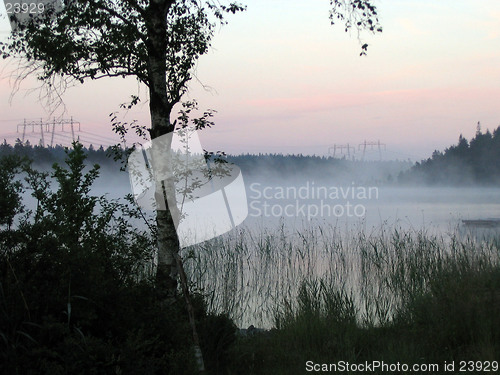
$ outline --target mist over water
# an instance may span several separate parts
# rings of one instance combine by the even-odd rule
[[[500,187],[451,187],[403,186],[383,184],[336,182],[331,179],[302,180],[298,178],[284,179],[279,182],[269,182],[264,179],[255,178],[246,182],[249,216],[244,223],[248,225],[273,225],[282,220],[286,225],[298,229],[312,225],[333,224],[345,229],[360,228],[367,230],[373,230],[383,225],[396,226],[408,229],[431,229],[444,232],[456,227],[463,220],[500,218]]]
[[[373,232],[384,225],[395,226],[415,230],[425,229],[445,233],[461,225],[461,220],[468,220],[500,218],[500,187],[486,187],[402,186],[394,184],[381,183],[379,176],[375,179],[373,170],[360,178],[360,173],[356,174],[357,183],[346,174],[340,180],[329,176],[323,178],[319,177],[320,171],[316,171],[316,176],[295,176],[279,179],[271,177],[272,172],[268,170],[244,175],[248,208],[248,216],[241,226],[258,230],[264,228],[278,227],[281,223],[293,230],[306,228],[311,226],[332,225],[344,230],[361,229]],[[121,198],[132,191],[127,173],[104,169],[92,189],[92,193],[96,195],[106,194],[109,198]]]
[[[413,230],[425,229],[441,233],[446,233],[462,226],[462,220],[475,220],[500,218],[500,186],[430,186],[411,184],[404,185],[395,183],[399,173],[409,169],[408,162],[342,162],[334,168],[321,165],[321,161],[309,160],[309,165],[301,165],[299,169],[294,171],[293,161],[288,164],[290,171],[275,165],[272,160],[258,160],[251,163],[236,158],[235,162],[240,162],[246,190],[246,197],[238,197],[243,203],[246,198],[249,213],[241,226],[257,231],[267,228],[276,228],[283,224],[292,231],[323,225],[333,226],[346,231],[354,230],[376,231],[382,226],[396,227]],[[109,163],[102,166],[99,177],[92,187],[91,194],[98,196],[105,195],[111,199],[121,199],[132,192],[128,172],[119,170],[120,164]],[[32,210],[37,205],[29,190],[24,195],[25,205]],[[141,229],[145,229],[145,224],[137,222]],[[46,166],[42,170],[50,172],[50,168]]]
[[[437,226],[442,229],[463,219],[483,219],[499,217],[500,211],[500,188],[483,188],[411,187],[399,187],[383,186],[377,188],[377,194],[376,198],[350,200],[341,198],[336,200],[300,199],[283,199],[265,200],[272,208],[265,210],[260,200],[249,198],[249,206],[256,208],[250,211],[250,217],[248,221],[261,217],[258,213],[268,212],[267,218],[284,218],[287,222],[308,221],[320,221],[335,222],[343,225],[363,223],[367,228],[378,226],[385,223],[402,225],[403,227],[418,228],[433,226]],[[285,209],[280,209],[297,203],[300,207],[305,205],[305,210],[296,210],[297,216],[279,215]],[[338,208],[334,213],[325,209],[321,210],[325,203]],[[293,213],[293,208],[288,211]]]

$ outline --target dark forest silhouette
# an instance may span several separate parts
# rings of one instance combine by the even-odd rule
[[[262,176],[270,179],[295,177],[300,176],[305,179],[328,178],[334,181],[345,180],[365,170],[380,171],[376,176],[359,182],[386,183],[465,186],[474,185],[494,185],[500,183],[500,127],[492,131],[482,132],[479,124],[476,135],[469,141],[460,134],[458,143],[442,151],[434,151],[431,157],[413,165],[408,161],[354,161],[323,156],[270,154],[256,154],[228,155],[226,160],[239,166],[246,177]],[[61,163],[66,158],[65,147],[58,145],[51,147],[18,142],[13,146],[4,141],[0,146],[0,157],[10,155],[25,156],[39,166],[50,166],[54,163]],[[96,163],[107,169],[118,169],[122,164],[116,163],[128,153],[117,146],[97,147],[91,146],[83,149],[89,163]]]
[[[386,161],[366,161],[341,159],[331,157],[296,154],[290,155],[271,153],[258,153],[260,154],[222,155],[207,154],[207,158],[216,159],[224,159],[239,166],[245,176],[251,180],[255,178],[264,178],[270,180],[299,177],[303,179],[327,179],[333,182],[346,181],[350,183],[352,179],[365,183],[383,183],[392,182],[398,173],[411,167],[411,162],[398,160]],[[24,156],[33,161],[34,166],[51,167],[53,163],[62,163],[66,156],[65,147],[58,145],[51,147],[43,147],[39,145],[33,145],[28,142],[23,143],[19,141],[13,146],[4,141],[0,146],[0,157],[10,155]],[[103,168],[109,170],[117,170],[124,165],[124,160],[130,152],[117,146],[103,147],[97,147],[81,148],[86,156],[86,164],[98,164]],[[371,173],[368,179],[366,171],[377,171],[377,173]]]
[[[412,183],[431,185],[494,185],[500,183],[500,126],[491,133],[488,129],[483,134],[479,122],[475,137],[469,141],[460,135],[458,143],[448,148],[443,152],[435,151],[430,158],[419,163],[418,162],[408,171],[399,175],[399,182],[406,183]]]
[[[40,145],[33,145],[28,141],[23,143],[18,139],[15,145],[13,146],[4,141],[0,146],[0,158],[5,156],[14,155],[21,157],[26,157],[34,162],[32,164],[39,166],[50,166],[54,163],[63,163],[67,156],[66,151],[67,147],[61,145],[57,145],[52,147],[44,147]],[[92,164],[97,163],[102,167],[111,166],[116,163],[111,156],[116,155],[115,151],[118,147],[108,147],[104,148],[103,146],[96,148],[92,145],[87,148],[83,147],[82,150],[86,156],[86,162]]]

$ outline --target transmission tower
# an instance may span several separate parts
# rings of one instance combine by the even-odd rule
[[[31,133],[40,134],[41,145],[45,148],[45,135],[50,135],[50,147],[52,147],[54,142],[54,136],[58,131],[66,133],[67,131],[71,131],[71,137],[73,142],[80,139],[78,136],[75,140],[75,132],[76,126],[79,133],[81,130],[81,126],[80,122],[73,120],[73,116],[69,119],[64,119],[56,120],[55,117],[52,121],[34,120],[28,121],[24,119],[23,123],[17,125],[17,133],[19,133],[20,126],[22,129],[22,142],[24,143],[26,135],[26,131],[31,129]]]
[[[376,141],[366,141],[366,140],[361,144],[359,144],[358,149],[358,151],[361,150],[363,151],[362,156],[362,161],[364,161],[367,148],[368,147],[372,150],[373,150],[377,149],[379,154],[379,159],[381,162],[382,158],[382,147],[385,152],[386,148],[386,144],[380,142],[380,140]]]
[[[328,152],[334,157],[334,159],[337,154],[337,152],[341,155],[347,156],[348,159],[354,159],[355,147],[351,146],[348,144],[336,144],[331,147],[329,147]],[[351,149],[352,151],[352,158],[351,155]],[[332,150],[333,148],[333,152],[332,154]]]

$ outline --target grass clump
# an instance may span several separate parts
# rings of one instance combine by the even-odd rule
[[[500,311],[500,270],[496,268],[461,275],[442,273],[430,284],[428,290],[402,306],[389,320],[378,324],[364,324],[358,319],[352,298],[323,280],[305,282],[300,286],[297,301],[293,307],[288,302],[278,314],[275,328],[252,337],[245,337],[239,340],[235,349],[236,367],[241,366],[250,370],[246,374],[303,374],[307,361],[327,364],[342,361],[356,364],[377,361],[388,363],[423,364],[439,364],[441,373],[446,373],[443,366],[445,362],[476,361],[498,361],[500,353],[500,322],[498,318]],[[372,373],[387,373],[379,368]]]
[[[234,319],[266,327],[267,330],[239,337],[233,350],[233,372],[251,374],[304,374],[307,360],[319,363],[382,361],[386,363],[439,364],[439,373],[444,373],[444,363],[464,361],[498,361],[500,356],[500,253],[498,237],[483,238],[454,232],[448,235],[383,227],[369,234],[363,231],[344,233],[324,227],[308,229],[294,236],[286,232],[285,228],[256,235],[243,231],[232,238],[218,239],[217,248],[204,244],[213,251],[219,267],[227,267],[233,273],[222,270],[233,293],[220,293],[220,289],[210,289],[208,281],[218,273],[206,267],[203,274],[197,274],[196,259],[192,259],[192,275],[214,300],[225,300],[225,306],[232,306]],[[376,369],[373,373],[387,373]],[[231,255],[224,255],[232,249]],[[239,273],[230,267],[237,267]]]

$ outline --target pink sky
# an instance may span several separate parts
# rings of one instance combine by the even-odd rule
[[[200,134],[205,148],[233,153],[260,152],[275,152],[326,155],[329,147],[336,143],[360,144],[365,140],[379,140],[387,145],[386,157],[417,160],[430,155],[434,149],[442,149],[457,141],[460,132],[470,138],[474,134],[477,121],[481,121],[483,128],[496,128],[500,123],[500,1],[482,0],[480,8],[473,0],[383,0],[377,1],[384,32],[374,37],[365,34],[364,40],[369,43],[368,56],[359,58],[360,46],[355,35],[346,35],[340,25],[331,27],[328,17],[329,0],[300,1],[296,0],[247,0],[248,11],[231,17],[229,24],[218,31],[212,51],[200,61],[187,98],[197,98],[201,109],[212,108],[218,111],[215,127]],[[68,91],[65,96],[66,116],[72,115],[90,132],[110,138],[108,115],[138,90],[137,82],[113,79],[89,83]],[[47,112],[37,100],[37,94],[18,93],[10,105],[9,98],[12,89],[5,77],[0,83],[0,135],[12,133],[21,118],[47,118]],[[148,124],[148,107],[145,103],[127,116]],[[34,81],[27,81],[23,86],[24,91],[33,87]],[[207,92],[200,83],[213,88]],[[8,30],[3,19],[1,30]]]

